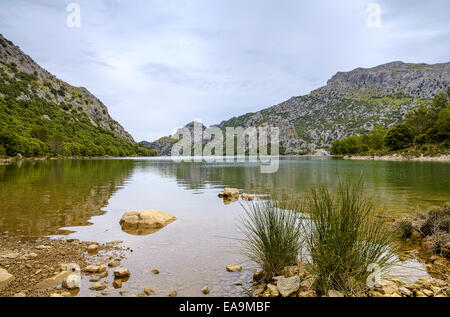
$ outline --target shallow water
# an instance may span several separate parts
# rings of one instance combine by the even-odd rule
[[[320,183],[334,189],[339,177],[357,180],[363,174],[366,191],[372,196],[377,207],[386,211],[388,215],[394,217],[420,209],[450,201],[450,164],[437,162],[394,162],[346,161],[329,158],[281,158],[279,171],[274,174],[261,174],[258,164],[245,162],[241,163],[174,162],[168,158],[135,159],[69,160],[34,162],[0,166],[0,230],[28,238],[43,236],[62,236],[102,242],[124,240],[123,245],[132,249],[121,265],[130,269],[132,276],[123,288],[136,294],[148,287],[156,290],[155,296],[163,296],[174,290],[181,296],[200,296],[202,287],[207,285],[211,291],[210,296],[234,296],[243,295],[243,288],[232,284],[238,280],[249,282],[254,268],[241,257],[236,239],[240,237],[236,225],[243,210],[239,203],[226,204],[216,196],[225,187],[238,187],[241,192],[254,193],[261,195],[279,192],[286,194],[302,194],[310,187]],[[178,220],[161,230],[148,236],[134,236],[121,231],[119,220],[124,212],[137,209],[158,209],[173,214]],[[244,264],[244,271],[240,273],[227,273],[224,267],[229,264]],[[88,288],[92,284],[85,279],[79,295],[90,295]],[[418,275],[425,273],[419,263],[411,263]],[[161,272],[158,276],[149,272],[156,267]],[[117,295],[118,291],[113,290],[111,295]],[[406,269],[402,274],[412,273]]]

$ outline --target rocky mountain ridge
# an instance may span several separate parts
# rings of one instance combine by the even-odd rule
[[[22,81],[22,78],[28,81],[16,95],[15,100],[29,100],[36,98],[44,100],[58,105],[63,108],[69,115],[72,109],[87,115],[91,124],[95,127],[99,127],[114,134],[124,140],[134,143],[132,136],[116,121],[112,119],[108,112],[107,107],[96,97],[83,87],[75,87],[57,78],[39,65],[30,57],[21,51],[19,47],[15,45],[0,34],[0,70],[2,74],[1,83],[9,82],[8,78]],[[0,97],[5,97],[4,93],[0,92]],[[50,117],[44,114],[45,119]],[[72,118],[73,121],[77,121],[77,118]]]
[[[319,88],[304,96],[293,97],[286,101],[279,104],[254,113],[248,113],[222,122],[216,126],[222,129],[228,127],[275,126],[280,128],[280,137],[281,153],[288,154],[302,154],[314,152],[320,149],[329,149],[333,141],[352,135],[357,135],[368,132],[377,124],[388,128],[405,119],[405,114],[415,107],[421,104],[429,104],[432,97],[441,91],[446,90],[450,83],[450,62],[432,65],[397,62],[393,62],[371,68],[358,68],[349,72],[339,72],[328,81],[326,86]],[[171,154],[161,152],[162,156]]]

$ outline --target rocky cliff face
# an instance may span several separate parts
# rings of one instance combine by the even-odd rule
[[[56,104],[65,109],[75,109],[86,114],[89,118],[90,122],[93,126],[100,127],[127,141],[134,142],[132,136],[117,122],[111,118],[105,105],[85,88],[81,87],[74,87],[63,81],[58,79],[40,66],[27,55],[22,52],[19,47],[15,45],[0,34],[0,70],[2,74],[12,79],[17,72],[26,74],[36,77],[35,83],[22,90],[20,94],[15,98],[18,100],[22,99],[29,100],[36,97]],[[11,71],[11,68],[15,68],[18,72]]]
[[[280,140],[282,153],[291,154],[312,152],[320,148],[330,148],[332,141],[352,135],[364,133],[372,129],[377,124],[386,127],[390,127],[399,122],[403,121],[406,113],[419,104],[428,104],[434,95],[447,89],[450,84],[450,63],[429,65],[425,64],[409,64],[401,62],[394,62],[368,69],[359,68],[349,72],[341,72],[332,77],[325,86],[316,90],[305,96],[294,97],[280,104],[255,113],[250,113],[224,121],[217,126],[221,128],[241,126],[245,127],[254,126],[276,126],[280,128]]]

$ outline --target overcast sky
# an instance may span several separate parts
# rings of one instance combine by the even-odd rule
[[[56,0],[0,0],[0,33],[13,42],[42,66],[61,79],[73,85],[86,87],[106,104],[112,117],[121,123],[137,140],[152,140],[171,133],[174,129],[196,119],[201,119],[205,125],[215,124],[235,116],[259,110],[279,103],[293,96],[303,95],[326,84],[327,80],[338,71],[348,71],[358,67],[371,67],[393,61],[436,63],[450,61],[450,0],[394,0],[371,1],[359,0],[269,0],[80,0],[76,1]],[[69,3],[80,4],[81,27],[69,27],[66,22],[69,14],[66,10]],[[366,11],[370,3],[377,3],[381,11],[381,20],[378,28],[374,11]]]

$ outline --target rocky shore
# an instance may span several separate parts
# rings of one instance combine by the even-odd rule
[[[75,267],[82,268],[83,273],[89,274],[89,268],[101,267],[94,273],[100,273],[93,278],[100,280],[99,276],[105,275],[106,267],[105,263],[115,261],[119,263],[125,256],[126,249],[120,246],[120,241],[107,243],[103,245],[93,242],[85,242],[74,239],[63,240],[46,238],[42,238],[38,240],[22,241],[14,237],[10,237],[7,233],[1,233],[0,238],[0,296],[5,297],[51,297],[76,296],[80,289],[76,287],[68,287],[63,283],[72,272],[67,269],[69,264]]]
[[[401,280],[395,278],[383,276],[377,277],[373,283],[358,294],[346,295],[338,290],[331,290],[323,297],[343,297],[347,296],[356,297],[450,297],[450,262],[443,257],[435,256],[425,261],[426,265],[427,271],[435,276],[437,275],[441,278],[429,277],[422,277],[411,283],[407,283]],[[254,272],[252,297],[317,297],[316,291],[314,286],[315,280],[311,265],[305,263],[301,263],[296,266],[285,267],[283,275],[277,276],[268,281],[261,281],[263,275],[261,271]]]

